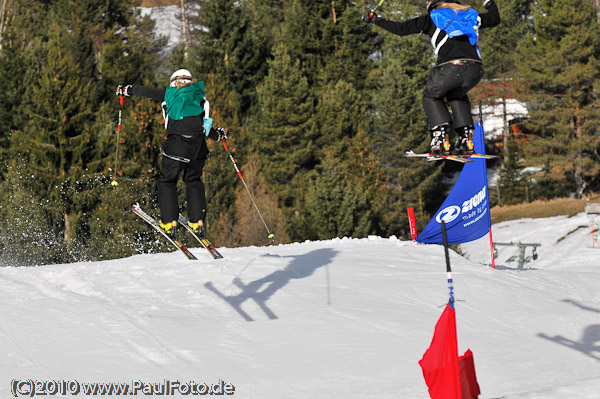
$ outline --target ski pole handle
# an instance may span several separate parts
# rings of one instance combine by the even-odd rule
[[[380,0],[379,2],[374,9],[369,12],[369,19],[373,18],[375,11],[383,4],[385,0]]]

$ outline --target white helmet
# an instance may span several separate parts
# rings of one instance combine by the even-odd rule
[[[178,81],[186,83],[190,83],[192,80],[192,74],[186,69],[179,69],[172,74],[170,78],[170,85],[171,87],[175,87]]]

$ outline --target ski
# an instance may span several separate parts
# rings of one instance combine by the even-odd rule
[[[223,258],[223,257],[210,242],[205,236],[201,236],[195,233],[189,225],[187,220],[184,216],[180,214],[179,217],[179,223],[191,234],[197,239],[200,243],[211,255],[215,259],[219,259]]]
[[[132,211],[142,219],[149,224],[156,230],[164,236],[168,241],[185,255],[188,259],[193,260],[197,260],[197,258],[182,244],[167,234],[165,230],[161,228],[159,222],[153,217],[149,215],[141,209],[140,204],[136,202],[132,204]]]
[[[476,153],[471,154],[459,155],[459,156],[468,158],[477,159],[496,159],[501,158],[497,155],[492,155]]]
[[[423,158],[429,162],[443,160],[450,160],[462,163],[473,162],[473,161],[468,159],[461,156],[453,155],[439,155],[427,153],[416,153],[411,150],[406,150],[403,155],[408,158]]]
[[[427,153],[416,153],[412,150],[408,150],[404,152],[404,156],[410,158],[423,158],[427,161],[450,160],[459,162],[464,163],[469,162],[473,162],[472,159],[495,159],[500,157],[493,155],[481,154],[477,153],[458,155],[450,154],[452,155],[442,155]]]

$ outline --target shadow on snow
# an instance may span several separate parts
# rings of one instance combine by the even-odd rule
[[[338,252],[329,248],[315,250],[302,255],[288,256],[293,258],[289,264],[284,269],[278,270],[264,277],[246,284],[241,279],[237,277],[233,279],[233,284],[240,288],[241,292],[236,295],[225,295],[220,291],[210,282],[204,283],[205,287],[217,295],[225,301],[241,315],[246,321],[255,321],[252,317],[241,308],[241,305],[248,300],[252,299],[270,319],[278,319],[277,315],[268,307],[266,303],[274,294],[285,286],[293,279],[300,279],[308,277],[313,274],[316,270],[331,263]],[[327,272],[328,288],[329,290],[329,275]]]
[[[538,334],[539,337],[552,341],[583,353],[588,356],[596,360],[600,361],[600,324],[588,325],[584,330],[580,341],[577,341],[558,335],[551,337],[543,333]],[[595,313],[600,313],[600,310],[583,305],[569,299],[565,299],[561,302],[569,303],[583,310]]]

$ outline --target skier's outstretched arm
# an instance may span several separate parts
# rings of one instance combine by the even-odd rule
[[[372,16],[368,13],[361,19],[367,23],[372,23],[392,33],[400,36],[404,36],[426,32],[429,30],[431,22],[428,16],[426,15],[400,22],[385,19],[378,15],[373,13]]]
[[[136,96],[140,96],[152,99],[160,102],[164,101],[166,90],[165,88],[155,88],[143,86],[119,85],[117,89],[117,95],[121,94],[125,96],[129,96],[133,95]]]
[[[498,8],[494,0],[485,0],[483,4],[487,11],[486,13],[481,13],[480,16],[481,20],[481,24],[480,28],[484,28],[493,27],[497,26],[500,22],[500,17]]]

